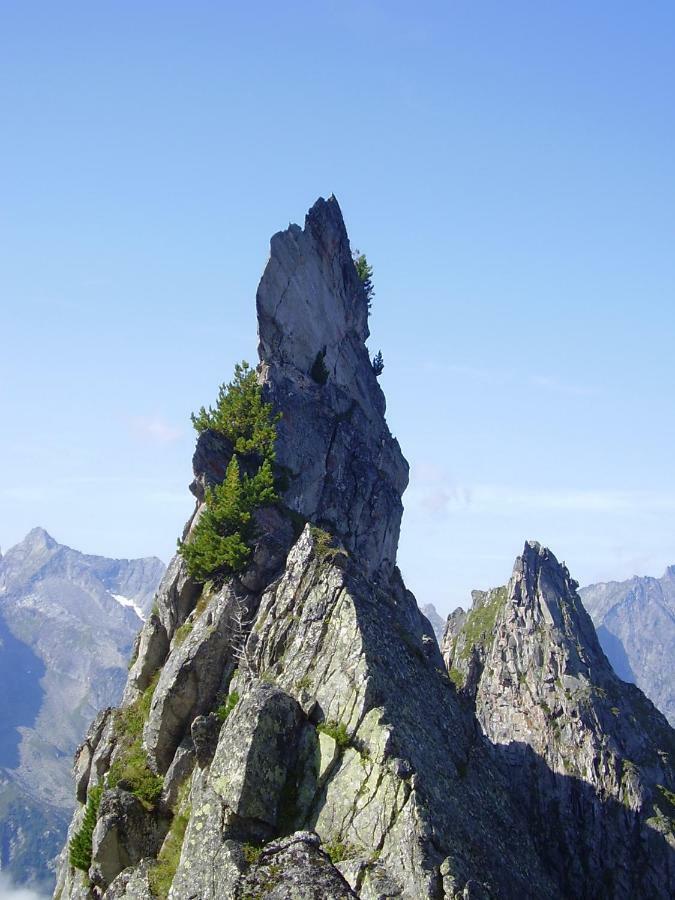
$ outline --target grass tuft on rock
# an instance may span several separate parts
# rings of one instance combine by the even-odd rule
[[[110,768],[107,777],[107,786],[111,788],[120,786],[134,794],[147,809],[152,809],[161,794],[164,780],[150,769],[142,741],[143,729],[148,717],[153,696],[160,674],[159,669],[141,696],[133,703],[126,707],[122,707],[115,712],[115,729],[119,753]]]
[[[357,853],[356,848],[347,842],[337,839],[336,840],[324,843],[322,846],[334,865],[354,857]]]
[[[225,722],[237,704],[240,698],[238,691],[234,691],[229,693],[222,703],[216,708],[216,715],[221,723]]]
[[[340,750],[343,750],[350,746],[352,742],[344,723],[332,721],[326,721],[317,726],[318,731],[331,737],[335,742]]]
[[[168,896],[180,859],[185,834],[190,816],[190,805],[186,802],[190,787],[190,780],[186,779],[181,788],[174,809],[174,816],[169,830],[158,855],[156,865],[149,870],[148,879],[152,896],[158,900],[165,900]]]

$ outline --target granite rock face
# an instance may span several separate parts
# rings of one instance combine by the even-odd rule
[[[636,683],[666,716],[675,727],[675,566],[670,566],[660,579],[636,576],[627,581],[596,584],[580,589],[580,596],[596,627],[601,645],[617,673],[623,680]]]
[[[368,301],[353,263],[347,234],[337,201],[332,196],[328,201],[320,200],[308,212],[304,230],[295,224],[272,237],[270,258],[262,277],[257,294],[261,370],[267,398],[284,413],[278,430],[277,462],[287,472],[289,485],[284,497],[291,509],[334,534],[371,574],[386,579],[394,568],[402,511],[401,496],[408,482],[408,466],[384,419],[385,399],[374,373],[365,343],[368,336]],[[325,383],[316,382],[311,373],[319,355],[326,372]]]
[[[475,700],[487,674],[497,613],[471,639],[485,635],[470,694],[455,671],[449,678],[433,631],[394,564],[408,467],[384,420],[384,401],[366,351],[367,302],[356,274],[337,201],[332,198],[312,206],[303,229],[293,226],[272,238],[272,252],[258,291],[260,384],[281,415],[276,464],[285,479],[279,506],[260,511],[257,542],[247,571],[204,586],[190,580],[180,559],[173,560],[157,595],[157,612],[143,627],[124,697],[127,719],[143,709],[142,752],[149,768],[164,781],[160,798],[127,816],[99,815],[92,866],[87,873],[73,870],[64,851],[58,886],[60,900],[167,897],[171,900],[250,900],[261,897],[462,900],[469,898],[548,898],[605,896],[585,892],[585,849],[568,826],[574,778],[558,772],[558,759],[544,744],[554,726],[548,716],[535,720],[526,750],[554,783],[546,808],[526,799],[512,768],[514,741],[526,745],[528,714],[513,694],[491,737]],[[604,827],[607,798],[597,792],[594,810],[599,846],[626,875],[612,896],[629,897],[623,890],[647,864],[668,885],[663,822],[635,826],[645,845],[639,852],[620,828]],[[115,714],[94,723],[78,764],[79,796],[105,780],[123,745]],[[200,438],[194,460],[196,510],[185,531],[189,534],[199,516],[206,486],[223,476],[232,447],[210,434]],[[650,795],[653,777],[670,786],[666,765],[644,735],[641,757],[631,744],[635,766],[648,774],[630,781],[632,798]],[[571,894],[562,888],[559,861],[541,841],[546,815],[562,810],[561,852],[577,863]],[[597,654],[591,621],[575,631],[580,657]],[[511,636],[528,660],[535,659],[525,618]],[[496,707],[512,664],[507,657],[490,686]],[[547,668],[565,661],[549,655],[543,658],[532,685],[549,685]],[[648,727],[660,730],[663,719],[649,713]],[[71,825],[71,836],[82,826],[82,806]],[[636,799],[624,818],[642,815]]]
[[[448,629],[444,649],[453,679],[475,707],[477,719],[538,831],[537,845],[566,897],[668,897],[675,888],[673,806],[675,735],[664,718],[639,689],[618,679],[601,649],[592,622],[580,601],[576,583],[548,550],[535,543],[527,543],[507,589],[474,593],[474,605],[453,637]]]

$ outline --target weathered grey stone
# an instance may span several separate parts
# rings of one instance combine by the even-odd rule
[[[318,836],[308,832],[298,832],[279,841],[272,842],[265,847],[258,860],[243,880],[237,892],[236,898],[263,897],[273,900],[339,900],[357,897],[341,874],[321,848]]]
[[[202,768],[210,763],[214,755],[218,741],[221,723],[215,713],[211,713],[205,716],[199,716],[194,719],[191,726],[191,733],[197,764]]]
[[[252,686],[230,714],[222,730],[215,756],[210,769],[209,782],[224,804],[241,819],[262,822],[274,828],[277,823],[282,792],[296,753],[300,726],[303,716],[299,704],[292,697],[270,684],[260,683]]]
[[[128,867],[136,865],[143,857],[155,857],[168,830],[169,819],[157,811],[153,814],[132,794],[119,788],[104,791],[100,804],[97,822],[92,837],[92,863],[89,874],[93,883],[104,889],[111,884],[118,874]]]
[[[178,747],[169,768],[164,777],[164,783],[161,798],[161,805],[167,809],[173,809],[178,797],[181,786],[192,774],[196,761],[195,747],[191,738],[185,738]]]
[[[73,775],[75,783],[76,798],[79,803],[86,803],[93,757],[112,712],[110,706],[97,715],[87,733],[85,740],[78,748],[75,755],[73,770]]]
[[[246,618],[252,599],[233,583],[229,582],[219,592],[204,598],[204,609],[195,611],[189,622],[184,624],[185,632],[174,638],[171,654],[163,668],[153,696],[149,717],[144,732],[144,739],[152,764],[162,773],[168,769],[176,749],[187,733],[194,718],[212,711],[220,689],[235,667],[234,651],[240,635],[240,613]]]
[[[196,770],[192,787],[192,813],[185,836],[180,864],[173,882],[172,897],[198,896],[202,900],[214,900],[221,897],[234,897],[236,884],[247,866],[242,847],[244,843],[259,844],[273,835],[278,825],[285,787],[298,755],[303,723],[302,711],[294,699],[271,684],[257,683],[251,685],[245,696],[233,709],[222,728],[215,756],[209,769]]]
[[[136,658],[131,666],[122,702],[127,705],[135,700],[148,686],[155,672],[163,665],[169,650],[169,642],[166,630],[160,619],[158,613],[152,611],[138,636],[136,650]]]
[[[559,564],[551,552],[535,543],[527,543],[522,556],[517,560],[509,587],[491,595],[475,594],[473,607],[455,641],[448,663],[467,680],[463,690],[475,701],[477,716],[499,759],[537,828],[539,849],[551,871],[555,872],[565,896],[666,897],[675,889],[674,840],[658,832],[658,822],[668,817],[664,798],[673,788],[674,734],[668,723],[638,689],[619,680],[608,663],[567,569]],[[467,663],[466,649],[470,644],[472,653]]]
[[[201,586],[192,580],[188,574],[184,559],[178,553],[172,560],[168,567],[157,592],[156,600],[158,616],[169,640],[173,637],[174,632],[185,620],[194,607],[201,593]],[[138,660],[136,665],[143,665],[142,661]]]
[[[114,710],[108,708],[104,713],[98,738],[94,747],[89,768],[89,779],[87,791],[102,782],[104,775],[108,771],[115,745]]]
[[[103,894],[102,900],[153,900],[153,894],[150,886],[149,873],[155,863],[153,859],[144,859],[135,867],[131,867],[121,872]]]
[[[368,335],[366,297],[352,261],[348,238],[338,203],[334,197],[318,200],[307,215],[304,230],[294,225],[272,237],[270,258],[257,291],[259,347],[265,396],[284,414],[278,427],[277,464],[288,474],[289,486],[284,492],[285,502],[300,515],[323,526],[340,539],[372,575],[380,571],[386,577],[394,566],[402,510],[401,495],[408,482],[408,467],[384,420],[385,400],[373,371],[364,341]],[[318,353],[322,353],[329,377],[325,384],[317,384],[309,374]]]

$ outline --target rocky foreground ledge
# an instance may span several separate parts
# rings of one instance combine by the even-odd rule
[[[279,503],[259,511],[257,535],[246,570],[202,584],[191,578],[180,555],[172,561],[138,641],[121,711],[107,710],[95,720],[75,760],[78,812],[72,822],[55,895],[60,900],[308,898],[513,898],[670,897],[675,889],[672,774],[673,731],[637,689],[619,682],[604,658],[568,574],[547,551],[528,543],[509,587],[479,598],[471,614],[454,616],[444,646],[450,674],[428,623],[394,565],[408,467],[386,425],[384,400],[367,352],[368,302],[354,265],[339,205],[334,198],[316,201],[304,224],[275,235],[257,297],[261,386],[281,416],[275,463],[284,476]],[[184,536],[194,533],[209,488],[223,480],[233,451],[221,435],[203,431],[194,458],[197,507]]]

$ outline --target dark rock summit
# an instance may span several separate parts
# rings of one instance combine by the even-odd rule
[[[335,535],[371,575],[389,578],[395,562],[402,512],[401,496],[408,483],[408,466],[395,439],[391,436],[384,417],[385,399],[374,373],[365,341],[368,336],[368,301],[353,262],[346,230],[336,198],[318,201],[307,214],[304,230],[295,224],[271,238],[271,254],[257,291],[260,369],[266,395],[283,414],[278,432],[277,461],[290,477],[285,499],[293,510]],[[328,375],[324,384],[318,383],[310,373],[319,354]]]
[[[200,584],[191,579],[180,555],[172,561],[157,594],[157,608],[142,628],[121,709],[97,718],[75,760],[81,806],[71,823],[70,840],[81,839],[98,793],[103,792],[91,842],[91,866],[73,867],[64,848],[56,895],[62,900],[105,900],[301,898],[549,898],[634,897],[640,877],[654,897],[667,897],[673,887],[671,818],[670,728],[635,687],[615,700],[619,715],[595,704],[594,684],[611,695],[614,678],[565,571],[535,545],[527,547],[510,589],[483,596],[478,625],[464,638],[473,615],[455,616],[450,662],[457,647],[469,647],[473,676],[468,690],[464,657],[448,674],[432,629],[394,565],[408,467],[385,422],[385,403],[368,357],[367,299],[356,272],[336,199],[315,203],[304,224],[275,235],[257,296],[261,387],[282,417],[278,427],[276,466],[283,477],[279,504],[261,510],[250,562],[243,572]],[[185,531],[188,540],[203,512],[204,488],[222,478],[233,447],[204,431],[194,458],[196,510]],[[552,744],[556,726],[564,734],[575,769],[565,769],[566,743]],[[632,767],[622,781],[617,773],[629,753]],[[130,805],[129,789],[144,802]],[[525,771],[535,790],[524,790]]]

